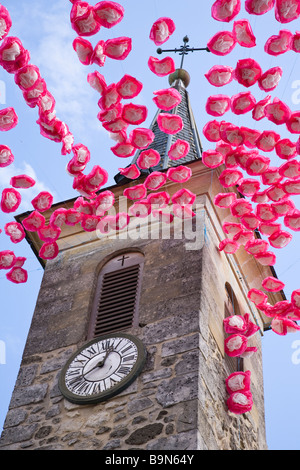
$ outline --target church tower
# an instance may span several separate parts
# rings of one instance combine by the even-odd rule
[[[161,158],[155,170],[165,172],[173,165],[184,165],[191,169],[193,175],[183,186],[197,196],[193,205],[194,217],[183,219],[176,216],[171,224],[165,223],[151,213],[148,217],[139,217],[117,232],[86,231],[79,225],[64,225],[59,240],[59,255],[51,261],[40,260],[44,267],[44,274],[18,376],[0,442],[0,450],[42,449],[57,450],[205,450],[266,449],[261,341],[270,321],[248,300],[247,293],[252,288],[258,288],[265,277],[275,274],[271,267],[261,265],[242,248],[230,256],[218,250],[219,244],[224,237],[222,224],[231,211],[214,206],[214,197],[224,190],[218,179],[223,167],[211,170],[201,162],[201,144],[187,92],[189,77],[183,69],[170,76],[170,84],[180,92],[182,100],[176,111],[182,118],[185,127],[176,137],[189,141],[191,152],[182,160],[169,160],[168,153],[173,137],[159,131],[156,115],[150,127],[155,135],[152,147],[160,153]],[[224,350],[225,333],[222,322],[226,316],[246,313],[259,329],[249,340],[249,346],[258,348],[255,354],[242,360],[227,356]],[[225,382],[228,375],[238,370],[251,372],[252,410],[237,416],[228,412]],[[104,189],[113,193],[118,213],[126,212],[128,201],[123,195],[124,190],[144,181],[148,174],[146,170],[136,182],[119,174],[115,176],[116,184]],[[171,197],[182,188],[182,184],[167,180],[163,188]],[[41,242],[34,232],[28,232],[27,237],[35,253],[39,253]],[[53,210],[63,207],[73,208],[74,199],[54,205],[45,215],[48,222]],[[268,297],[272,304],[282,299],[282,292]],[[17,219],[22,222],[29,214],[22,214]]]

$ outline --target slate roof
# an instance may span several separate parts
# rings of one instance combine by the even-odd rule
[[[167,112],[165,111],[158,110],[151,124],[150,128],[153,132],[155,136],[154,140],[148,148],[152,148],[159,152],[161,158],[159,164],[156,166],[151,168],[152,171],[162,171],[175,166],[184,165],[189,162],[200,159],[202,154],[202,146],[191,107],[188,93],[182,79],[178,79],[171,85],[179,91],[182,97],[181,103],[168,113],[180,115],[184,124],[183,129],[174,135],[170,135],[163,132],[159,129],[157,122],[157,117],[160,112]],[[168,154],[169,147],[178,139],[180,139],[188,141],[190,145],[190,152],[183,158],[175,161],[169,159]],[[119,173],[114,178],[117,184],[124,184],[131,181]],[[134,156],[130,164],[135,163],[141,151],[139,149]],[[147,175],[150,172],[146,170],[141,171],[141,176]]]

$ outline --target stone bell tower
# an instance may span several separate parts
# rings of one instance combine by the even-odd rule
[[[270,321],[247,298],[248,289],[258,288],[265,277],[275,274],[270,267],[261,265],[241,248],[232,256],[218,250],[219,243],[224,237],[222,225],[230,210],[220,209],[213,204],[215,195],[225,190],[217,179],[223,168],[211,170],[201,162],[201,144],[187,93],[188,74],[180,69],[170,79],[170,84],[182,94],[182,103],[174,111],[182,117],[184,128],[176,137],[190,141],[190,151],[183,161],[177,160],[176,165],[184,164],[192,170],[192,175],[184,187],[196,194],[193,209],[196,215],[189,219],[174,218],[171,224],[165,224],[151,214],[115,232],[86,232],[81,225],[64,225],[59,240],[59,255],[52,261],[40,260],[44,267],[44,274],[18,376],[0,442],[0,450],[42,449],[57,450],[203,450],[266,449],[261,341]],[[240,362],[225,355],[223,320],[228,313],[249,313],[251,319],[260,329],[250,340],[258,352]],[[251,371],[252,410],[242,415],[233,415],[227,411],[225,378],[239,368]],[[174,162],[167,158],[172,138],[158,130],[156,115],[151,126],[155,136],[152,146],[162,155],[157,169],[164,173]],[[104,189],[113,192],[117,212],[123,212],[124,202],[123,191],[137,183],[117,174],[115,185]],[[28,232],[27,237],[35,253],[39,253],[41,242],[34,232]],[[74,199],[54,205],[45,215],[47,222],[54,210],[63,206],[73,208]],[[164,189],[171,196],[181,188],[180,184],[167,180]],[[283,299],[280,293],[270,295],[270,304]],[[138,183],[142,183],[146,177],[146,172],[139,177]],[[17,218],[21,223],[28,214],[22,214]]]

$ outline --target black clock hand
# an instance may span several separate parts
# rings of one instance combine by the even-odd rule
[[[103,367],[106,360],[106,359],[111,352],[113,352],[113,348],[111,345],[107,350],[105,355],[104,358],[100,361],[92,368],[85,374],[84,375],[84,376],[93,371],[94,369]]]

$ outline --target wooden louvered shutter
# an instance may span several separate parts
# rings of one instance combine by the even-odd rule
[[[138,305],[141,283],[141,276],[144,256],[140,253],[127,253],[123,255],[115,257],[104,266],[99,275],[95,298],[93,308],[89,333],[90,338],[96,337],[108,333],[118,331],[123,331],[137,325],[138,321]]]

